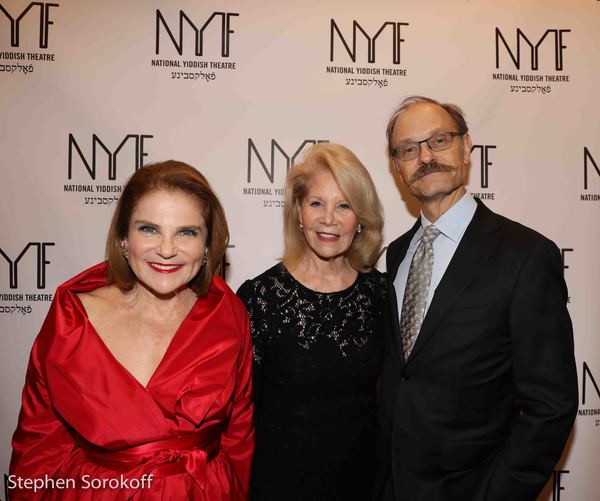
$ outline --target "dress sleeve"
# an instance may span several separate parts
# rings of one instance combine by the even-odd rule
[[[41,358],[43,355],[38,338],[34,344],[29,361],[25,384],[22,395],[22,405],[19,416],[17,428],[13,436],[12,443],[13,450],[10,465],[10,474],[15,481],[20,477],[24,480],[29,479],[42,478],[46,475],[51,478],[56,475],[73,447],[74,441],[69,431],[55,411],[49,396],[42,368]],[[16,490],[11,490],[11,500],[32,499],[39,497],[39,493],[34,495],[33,490]],[[9,487],[16,485],[9,482]]]
[[[236,370],[236,384],[233,397],[233,405],[231,415],[226,429],[221,437],[221,447],[227,453],[246,492],[248,492],[251,465],[254,448],[254,436],[251,374],[252,368],[252,351],[250,339],[250,328],[247,314],[244,310],[241,321],[241,347]]]
[[[259,404],[262,385],[262,368],[265,357],[265,336],[260,334],[259,322],[259,310],[256,304],[255,292],[252,281],[248,280],[238,288],[237,294],[244,303],[246,307],[250,320],[250,324],[252,347],[252,367],[253,391],[255,406]]]

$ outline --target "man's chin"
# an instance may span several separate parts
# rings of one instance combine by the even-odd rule
[[[420,201],[429,201],[440,200],[448,198],[457,200],[462,197],[466,190],[463,185],[455,186],[450,186],[446,184],[444,185],[432,185],[411,191]]]

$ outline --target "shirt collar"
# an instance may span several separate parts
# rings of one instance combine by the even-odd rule
[[[434,223],[436,227],[441,233],[454,242],[458,242],[469,224],[477,208],[477,204],[470,193],[466,191],[459,201],[452,206]],[[421,226],[420,233],[422,233],[422,229],[431,224],[421,211]]]

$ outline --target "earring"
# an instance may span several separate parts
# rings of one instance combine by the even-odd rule
[[[208,250],[208,249],[209,248],[205,247],[203,263],[202,262],[202,266],[205,266],[207,262]]]
[[[357,234],[358,234],[362,233],[363,229],[363,227],[361,223],[359,223],[357,227],[357,231],[356,229]]]
[[[304,226],[301,220],[299,223],[299,227],[301,231],[302,230],[304,229]]]
[[[128,251],[126,246],[125,241],[121,241],[120,248],[121,246],[121,252],[125,260],[129,259],[128,258]]]

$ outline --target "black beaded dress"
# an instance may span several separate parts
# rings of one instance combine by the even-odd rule
[[[242,284],[237,293],[246,304],[250,317],[254,350],[253,379],[255,402],[256,445],[251,479],[251,500],[256,501],[330,501],[367,500],[371,499],[375,460],[375,390],[380,367],[382,343],[379,325],[383,313],[385,278],[380,272],[359,273],[355,282],[348,288],[339,292],[323,293],[310,290],[294,279],[282,264],[278,264],[257,277]]]

